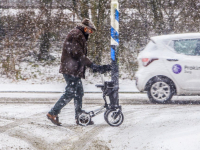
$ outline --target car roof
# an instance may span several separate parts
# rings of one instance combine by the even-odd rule
[[[174,34],[164,35],[151,37],[151,41],[152,40],[157,43],[158,42],[162,42],[167,43],[165,42],[169,43],[167,42],[174,40],[189,39],[193,39],[198,38],[200,39],[200,33],[183,33],[181,34]]]

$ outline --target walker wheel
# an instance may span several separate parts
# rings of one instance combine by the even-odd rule
[[[106,109],[106,111],[104,113],[104,119],[107,123],[107,117],[106,117],[108,112],[109,112],[110,109]]]
[[[111,126],[120,126],[123,122],[124,118],[123,114],[120,109],[111,109],[105,112],[105,121]]]
[[[79,125],[86,126],[88,125],[91,120],[91,118],[89,114],[84,112],[80,114],[78,118]]]

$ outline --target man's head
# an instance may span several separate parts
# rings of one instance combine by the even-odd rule
[[[95,30],[96,32],[96,28],[95,25],[91,22],[93,21],[88,20],[90,19],[85,18],[82,22],[82,24],[84,28],[84,32],[88,34],[90,34],[94,32]]]

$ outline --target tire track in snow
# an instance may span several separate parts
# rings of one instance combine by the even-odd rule
[[[74,141],[72,145],[73,145],[73,149],[76,150],[84,150],[90,145],[87,145],[88,143],[91,144],[93,140],[97,140],[96,139],[95,137],[103,130],[109,127],[110,129],[110,126],[106,124],[106,125],[95,126],[90,130],[85,133],[81,134],[83,135],[79,137],[78,141]]]
[[[66,129],[70,130],[75,133],[74,135],[69,138],[68,137],[56,143],[39,142],[40,138],[38,138],[33,142],[32,143],[33,146],[41,149],[42,148],[45,150],[66,150],[82,150],[87,149],[87,146],[91,146],[90,145],[95,139],[95,144],[93,142],[93,145],[97,144],[99,147],[101,144],[98,145],[97,140],[95,137],[96,136],[100,133],[102,132],[102,130],[108,127],[110,128],[110,126],[106,124],[105,125],[95,126],[88,130],[89,129],[83,129],[88,127],[90,126],[84,127],[80,126],[76,126],[72,125],[73,126],[66,126],[56,127],[58,131],[59,130],[65,130],[62,128],[68,128]],[[55,129],[54,125],[48,128],[52,128],[51,127]],[[36,145],[35,142],[37,143],[38,142],[40,144]],[[105,145],[101,145],[103,146],[106,147]],[[38,124],[39,126],[41,125],[39,124]],[[90,143],[89,144],[89,145],[86,144]],[[41,145],[42,143],[42,147]]]
[[[88,128],[86,127],[77,126],[71,125],[73,126],[67,126],[67,129],[71,130],[76,133],[80,133],[81,131],[82,135],[78,134],[71,138],[76,139],[78,139],[77,140],[73,142],[68,138],[64,139],[60,142],[56,143],[49,143],[43,138],[36,136],[35,136],[29,132],[28,133],[24,133],[25,130],[21,131],[20,132],[20,127],[19,129],[15,129],[13,128],[19,127],[23,125],[29,124],[34,125],[38,125],[39,127],[37,128],[40,128],[40,125],[41,125],[46,128],[51,128],[51,127],[58,130],[63,130],[63,127],[65,128],[65,126],[57,127],[52,124],[54,126],[50,126],[43,124],[38,123],[41,122],[39,121],[44,121],[44,118],[42,117],[42,120],[40,119],[44,114],[45,113],[39,113],[28,117],[28,118],[17,119],[11,118],[13,119],[9,118],[10,120],[13,121],[15,121],[4,126],[1,126],[0,131],[0,133],[3,133],[15,138],[22,140],[26,142],[31,145],[34,149],[52,150],[59,149],[71,149],[71,148],[75,150],[75,149],[79,150],[84,148],[83,147],[89,142],[87,141],[92,141],[93,137],[96,137],[94,136],[98,135],[99,131],[103,129],[103,126],[97,128],[97,126],[92,127],[92,129],[91,129],[85,133],[82,128]],[[0,117],[0,118],[9,119],[4,117],[3,117]],[[37,121],[37,122],[35,121],[36,119]],[[33,118],[31,117],[34,116]]]
[[[49,145],[46,141],[38,137],[28,134],[23,133],[16,129],[17,130],[13,129],[22,125],[29,124],[30,124],[39,118],[40,118],[41,115],[44,115],[45,112],[41,112],[43,113],[38,113],[28,117],[28,118],[17,119],[13,119],[11,120],[15,122],[13,122],[8,124],[4,126],[1,126],[0,131],[0,133],[3,133],[15,138],[20,139],[26,142],[36,149],[44,149],[42,150],[50,149],[48,145]],[[7,119],[4,117],[0,117],[1,118]],[[35,116],[32,118],[30,117]],[[36,116],[38,117],[35,117]]]
[[[0,131],[0,133],[6,132],[6,131],[16,127],[20,125],[27,124],[34,121],[34,120],[38,118],[33,117],[35,118],[30,118],[33,116],[39,116],[44,114],[46,112],[41,112],[43,113],[38,113],[25,118],[18,119],[10,118],[9,119],[9,121],[15,121],[4,126],[1,126]],[[0,118],[4,119],[8,119],[9,118],[4,117],[0,117]]]
[[[46,150],[50,150],[51,147],[50,146],[45,140],[46,139],[39,138],[39,137],[28,134],[21,132],[20,132],[16,130],[17,131],[11,131],[6,133],[10,136],[13,137],[14,137],[18,139],[22,140],[26,142],[30,145],[37,150],[41,150],[39,149]]]

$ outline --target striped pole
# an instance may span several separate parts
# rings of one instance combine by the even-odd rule
[[[118,107],[119,105],[119,99],[118,95],[119,85],[119,78],[118,62],[118,58],[119,40],[119,5],[118,0],[111,0],[111,54],[112,66],[111,77],[114,84],[114,90],[111,98],[109,99],[113,99],[112,105],[113,103],[114,107]]]

